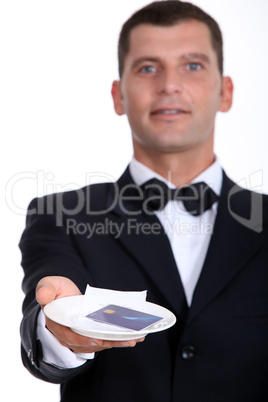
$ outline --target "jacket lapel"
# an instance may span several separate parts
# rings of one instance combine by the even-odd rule
[[[262,194],[253,194],[240,188],[234,183],[224,174],[222,192],[213,233],[204,265],[194,293],[193,301],[189,313],[188,320],[188,324],[225,288],[234,278],[244,266],[251,257],[262,245],[264,241],[264,234],[262,226],[262,217],[259,211],[262,211]]]
[[[111,200],[117,198],[117,200],[111,213],[118,223],[123,230],[120,236],[117,240],[124,246],[141,267],[155,291],[156,294],[161,294],[165,301],[165,305],[184,320],[187,310],[187,304],[183,288],[170,245],[169,241],[159,220],[154,214],[148,215],[142,212],[142,202],[138,200],[138,195],[136,191],[136,200],[128,198],[130,194],[122,192],[126,188],[136,187],[127,169],[118,181],[117,196],[111,193],[108,198],[108,202],[111,206]],[[134,198],[134,192],[131,197]],[[148,295],[150,300],[150,293]]]

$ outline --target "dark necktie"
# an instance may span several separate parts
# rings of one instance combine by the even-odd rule
[[[192,215],[197,216],[201,214],[212,207],[212,206],[219,198],[211,188],[206,183],[202,182],[195,183],[181,188],[171,189],[163,182],[157,179],[151,179],[141,186],[144,196],[144,203],[146,203],[145,207],[148,207],[149,210],[160,210],[164,208],[168,201],[173,200],[182,201],[186,210]]]

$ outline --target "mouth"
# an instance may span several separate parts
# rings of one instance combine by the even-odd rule
[[[151,113],[153,115],[164,115],[171,116],[183,114],[188,114],[189,112],[185,110],[181,109],[175,109],[177,108],[172,109],[168,109],[162,108],[157,110],[156,110]]]

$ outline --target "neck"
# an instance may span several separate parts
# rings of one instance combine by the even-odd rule
[[[145,153],[134,149],[134,155],[136,159],[169,181],[173,183],[176,187],[180,187],[190,182],[212,164],[215,160],[215,156],[212,149],[210,153],[205,153],[204,155],[200,155],[200,151],[188,153],[187,152],[173,153],[168,153],[148,152],[148,149]]]

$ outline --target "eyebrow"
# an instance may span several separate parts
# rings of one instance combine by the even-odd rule
[[[210,58],[205,54],[203,53],[186,53],[188,54],[184,54],[178,58],[181,61],[200,60],[208,64],[211,64]],[[154,57],[141,57],[135,60],[134,60],[132,65],[131,68],[134,69],[140,65],[140,64],[145,63],[151,62],[154,63],[158,63],[160,62],[160,58]]]
[[[140,64],[145,63],[151,62],[155,63],[159,63],[160,59],[159,58],[151,57],[141,57],[133,61],[133,63],[131,67],[133,69],[134,69],[140,65]]]
[[[200,60],[208,64],[211,64],[211,60],[210,59],[206,54],[202,53],[187,53],[189,54],[185,54],[180,57],[180,60],[185,61],[194,60],[192,59],[199,60]]]

